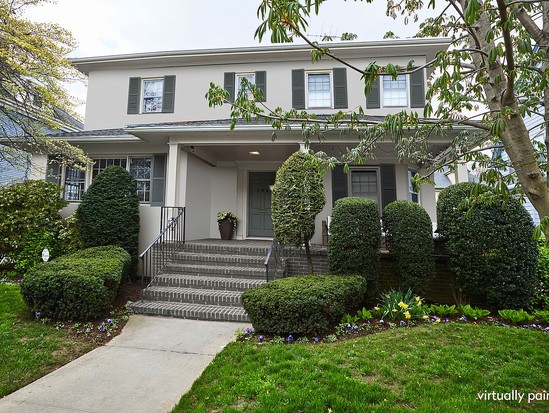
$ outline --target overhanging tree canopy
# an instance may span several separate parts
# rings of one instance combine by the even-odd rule
[[[69,32],[55,24],[30,22],[22,16],[26,7],[48,2],[48,0],[0,0],[0,145],[0,157],[14,162],[16,153],[15,149],[21,149],[25,151],[57,154],[72,164],[81,165],[90,161],[81,150],[61,140],[47,138],[46,133],[59,128],[68,122],[73,104],[72,99],[61,83],[81,79],[79,72],[71,65],[66,56],[75,47],[76,43]]]
[[[428,7],[441,9],[440,15],[423,21],[416,37],[445,36],[451,38],[451,45],[446,51],[442,51],[427,65],[434,69],[427,93],[427,103],[422,113],[404,111],[380,121],[364,120],[362,108],[347,112],[340,112],[327,119],[318,119],[311,113],[265,107],[259,103],[261,91],[249,84],[252,98],[242,92],[232,105],[232,116],[250,119],[252,115],[262,116],[277,129],[289,128],[297,121],[303,125],[305,140],[334,128],[345,128],[359,133],[360,143],[341,160],[349,164],[370,155],[380,137],[390,133],[397,147],[398,154],[428,166],[433,170],[444,165],[472,160],[485,167],[502,169],[508,164],[501,158],[495,160],[478,149],[503,146],[516,175],[504,173],[490,174],[499,184],[517,179],[516,189],[523,190],[541,217],[549,216],[549,192],[546,181],[549,113],[544,109],[549,102],[549,2],[528,0],[430,0],[427,4],[420,0],[388,0],[387,14],[397,18],[398,14],[416,20],[418,11]],[[380,66],[373,62],[365,68],[359,68],[339,58],[328,47],[309,40],[305,34],[311,14],[317,13],[325,0],[263,0],[257,14],[263,20],[255,34],[260,41],[269,32],[272,43],[290,42],[299,37],[311,45],[313,62],[328,57],[336,60],[362,75],[367,93],[378,76],[412,73],[425,67],[416,67],[412,60],[405,68],[392,64]],[[450,131],[457,125],[472,126],[472,130],[459,133],[445,153],[437,156],[417,150],[430,134]],[[523,116],[539,114],[546,142],[532,142]],[[222,104],[227,100],[227,93],[220,87],[212,85],[207,95],[211,106]],[[415,128],[412,141],[403,132],[409,127]],[[364,0],[364,8],[372,0]],[[439,106],[432,104],[434,97]]]

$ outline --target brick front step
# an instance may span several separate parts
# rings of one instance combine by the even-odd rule
[[[211,265],[214,264],[222,266],[253,267],[258,268],[265,268],[264,264],[265,256],[224,254],[193,252],[179,252],[174,255],[172,262],[177,263],[195,264],[202,265],[206,263]]]
[[[241,307],[241,296],[242,292],[238,291],[225,291],[205,289],[182,288],[177,287],[152,286],[145,289],[143,293],[143,298],[148,301],[159,301],[174,302],[194,304]]]
[[[238,291],[242,292],[254,287],[260,286],[267,281],[263,279],[231,278],[225,277],[216,277],[212,276],[207,277],[195,275],[171,273],[163,273],[158,276],[155,281],[155,286],[162,286],[188,288],[203,289],[209,289],[227,291]]]
[[[260,246],[251,246],[238,242],[229,242],[217,243],[194,241],[183,244],[182,251],[187,252],[196,252],[210,254],[237,255],[245,255],[261,257],[265,258],[269,249],[269,245],[264,244]]]
[[[172,273],[193,274],[207,277],[212,276],[222,276],[230,278],[253,278],[264,279],[266,278],[265,271],[265,267],[248,267],[217,265],[214,263],[209,263],[209,265],[190,264],[177,262],[169,262],[162,271]]]
[[[145,301],[132,304],[133,311],[140,314],[168,316],[180,318],[220,321],[245,322],[249,322],[248,316],[243,308],[227,306],[203,305],[199,304],[179,303],[155,301]]]

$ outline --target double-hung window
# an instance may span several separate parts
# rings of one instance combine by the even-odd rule
[[[408,106],[408,88],[407,75],[398,75],[394,80],[392,76],[383,76],[382,89],[382,101],[384,107],[404,107]]]
[[[255,73],[236,73],[235,76],[237,95],[237,97],[243,87],[242,82],[243,79],[247,79],[245,80],[250,84],[255,85]],[[248,98],[252,97],[251,91],[248,88],[247,91]]]
[[[143,82],[143,92],[142,111],[145,113],[162,112],[164,79],[144,79]]]
[[[56,157],[49,157],[46,175],[46,181],[55,183],[63,187],[63,198],[68,201],[81,201],[85,188],[85,175],[87,171],[65,166],[63,161]]]
[[[150,202],[151,194],[152,162],[152,157],[131,157],[129,160],[129,171],[136,180],[137,182],[137,192],[140,202]]]
[[[350,174],[350,192],[352,197],[361,197],[371,199],[379,203],[379,189],[378,174],[376,169],[351,169]]]
[[[332,99],[332,79],[331,72],[306,72],[306,92],[307,108],[330,108],[333,106]]]

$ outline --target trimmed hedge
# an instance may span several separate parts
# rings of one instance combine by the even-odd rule
[[[139,200],[137,196],[137,186],[136,181],[129,172],[119,166],[111,166],[99,173],[83,196],[82,201],[75,213],[78,234],[85,248],[97,246],[116,245],[125,249],[132,258],[132,265],[137,269],[139,230],[140,225],[139,210]]]
[[[534,293],[538,255],[538,247],[532,237],[533,231],[533,223],[531,217],[518,200],[512,199],[508,200],[500,199],[495,195],[489,197],[491,204],[478,202],[469,213],[457,207],[463,199],[471,195],[471,191],[475,184],[467,183],[460,183],[447,188],[440,194],[437,205],[437,212],[440,234],[445,238],[445,244],[449,257],[449,265],[456,277],[458,300],[465,302],[473,298],[497,308],[513,309],[526,307],[532,300]],[[485,193],[490,189],[481,185],[479,193]]]
[[[66,320],[85,320],[99,317],[107,310],[116,296],[122,278],[127,275],[130,268],[131,259],[128,253],[120,247],[112,246],[91,248],[58,258],[50,262],[40,264],[31,269],[21,282],[21,291],[23,298],[31,310],[40,312],[41,317]]]
[[[531,309],[549,310],[549,248],[544,245],[540,245],[537,272],[537,281],[535,284],[534,298],[530,306]]]
[[[430,217],[423,207],[414,202],[406,200],[399,200],[391,203],[385,207],[383,214],[383,221],[388,249],[394,256],[396,260],[396,267],[401,280],[400,289],[410,289],[417,294],[426,295],[428,281],[435,275],[434,244],[432,233],[432,223]]]
[[[293,277],[277,280],[249,290],[242,295],[242,303],[249,316],[254,329],[262,333],[284,335],[289,333],[296,334],[314,334],[323,332],[338,324],[345,313],[352,311],[364,303],[366,291],[366,283],[363,277],[355,275],[348,276],[332,275],[314,275],[316,276]]]
[[[378,205],[375,201],[366,198],[348,197],[337,200],[334,208],[330,228],[330,233],[328,253],[329,267],[331,272],[337,274],[361,274],[368,280],[368,290],[370,294],[375,294],[379,272],[379,254],[381,239],[381,228]]]

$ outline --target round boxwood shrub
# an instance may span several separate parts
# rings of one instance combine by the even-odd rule
[[[21,281],[21,292],[24,300],[32,311],[40,313],[40,317],[65,320],[86,320],[99,317],[107,310],[116,296],[121,280],[128,272],[131,261],[129,254],[120,247],[108,246],[91,248],[60,257],[50,262],[40,264],[32,268]]]
[[[139,200],[137,196],[137,185],[135,179],[123,168],[116,166],[110,166],[99,174],[84,194],[82,201],[76,212],[77,230],[84,248],[107,245],[117,245],[126,250],[132,258],[133,267],[136,267],[138,258],[139,220]]]
[[[397,270],[401,280],[400,289],[410,289],[418,294],[425,295],[427,290],[427,283],[435,274],[434,245],[432,234],[432,223],[430,217],[423,207],[414,202],[406,200],[397,200],[386,206],[383,212],[383,221],[388,250],[395,256]]]
[[[325,204],[325,197],[323,179],[325,172],[320,159],[309,153],[301,151],[292,154],[277,171],[275,183],[272,187],[271,215],[273,223],[274,237],[278,243],[299,246],[305,245],[309,274],[315,273],[309,247],[309,243],[315,232],[315,217],[323,208]]]
[[[444,239],[449,258],[449,266],[456,276],[457,299],[463,302],[475,298],[497,308],[525,308],[532,300],[535,288],[538,247],[532,237],[533,225],[531,217],[518,200],[501,198],[496,194],[490,194],[490,202],[482,202],[482,198],[477,198],[478,202],[469,212],[459,206],[464,198],[471,196],[471,191],[476,184],[468,183],[460,183],[447,188],[440,194],[437,205],[438,229]],[[481,185],[477,193],[486,195],[490,189]]]
[[[530,305],[530,309],[549,310],[549,248],[545,245],[540,245],[539,250],[539,254],[537,270],[537,279],[534,290],[534,297]]]
[[[279,335],[292,334],[315,334],[323,332],[338,324],[345,313],[354,310],[363,304],[366,292],[366,283],[364,277],[358,276],[320,275],[314,276],[292,277],[270,282],[259,287],[248,290],[242,296],[242,303],[249,316],[254,329],[260,332]]]
[[[378,205],[375,201],[366,198],[349,197],[338,200],[334,206],[330,228],[330,233],[328,255],[329,267],[331,272],[337,274],[359,274],[365,276],[368,282],[368,293],[375,294],[379,272],[379,253],[381,238],[381,228]]]

